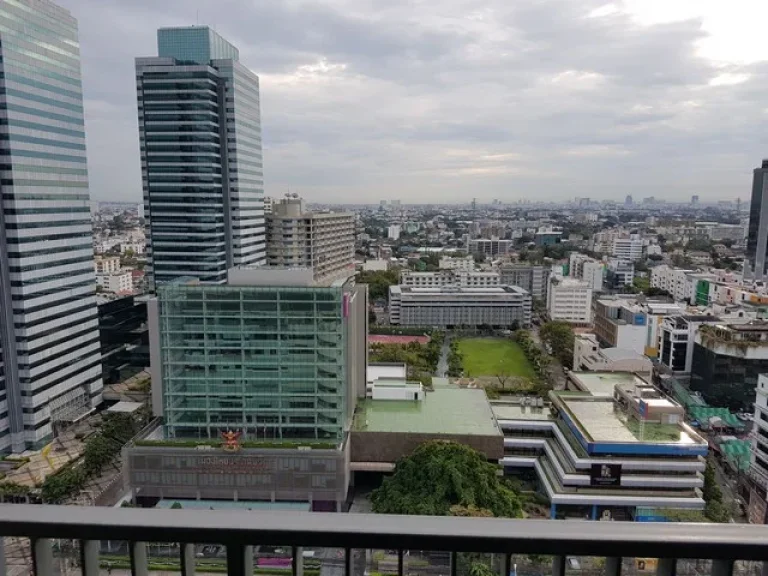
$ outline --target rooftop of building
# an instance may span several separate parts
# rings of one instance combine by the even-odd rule
[[[484,390],[480,389],[459,388],[451,385],[441,386],[433,382],[434,390],[426,393],[423,401],[376,400],[369,399],[361,400],[358,404],[354,419],[353,429],[357,431],[461,435],[497,436],[501,434]]]
[[[370,363],[367,368],[367,382],[374,382],[381,379],[400,379],[405,380],[407,375],[407,368],[405,363]]]
[[[493,412],[495,416],[498,420],[554,420],[555,418],[552,414],[548,404],[545,406],[533,406],[505,401],[496,401],[491,403]]]
[[[644,422],[628,415],[619,409],[612,398],[597,398],[588,393],[578,393],[564,394],[555,391],[551,394],[558,399],[559,406],[565,410],[577,426],[582,430],[587,441],[601,443],[660,444],[693,445],[706,445],[706,441],[699,437],[693,432],[679,425]]]
[[[390,290],[394,293],[409,293],[425,295],[426,294],[439,294],[494,295],[501,295],[507,293],[526,295],[529,293],[521,287],[504,285],[485,287],[469,287],[450,285],[452,286],[421,287],[417,287],[397,285],[398,286],[390,286]]]
[[[608,360],[613,361],[639,360],[648,359],[645,355],[639,353],[632,350],[620,348],[605,348],[600,351],[601,355]]]
[[[647,385],[646,381],[630,372],[569,372],[570,381],[581,391],[595,397],[610,398],[614,397],[614,392],[616,385]]]

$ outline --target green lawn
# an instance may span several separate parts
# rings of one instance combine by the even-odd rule
[[[472,377],[485,376],[494,376],[501,373],[511,376],[518,376],[535,380],[535,373],[518,344],[511,340],[496,338],[472,338],[459,340],[459,350],[463,356],[463,366],[464,372]]]

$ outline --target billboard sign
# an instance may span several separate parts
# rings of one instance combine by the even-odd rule
[[[594,464],[591,466],[590,483],[591,486],[620,486],[621,482],[621,464]]]

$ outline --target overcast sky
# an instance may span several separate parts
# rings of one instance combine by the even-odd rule
[[[141,196],[133,58],[156,55],[156,29],[161,26],[209,24],[240,49],[240,61],[260,76],[266,194],[279,197],[290,189],[315,202],[377,202],[381,199],[400,199],[404,202],[463,202],[477,196],[478,201],[585,197],[622,200],[626,194],[684,200],[697,193],[704,199],[749,199],[752,169],[768,154],[768,34],[768,3],[760,0],[628,0],[615,2],[575,0],[57,0],[79,19],[91,192],[96,200],[139,200]]]

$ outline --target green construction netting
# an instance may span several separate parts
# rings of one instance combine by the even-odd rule
[[[751,444],[750,440],[735,440],[731,440],[718,444],[726,459],[730,461],[735,468],[740,471],[744,471],[748,470],[750,466]]]
[[[742,429],[746,426],[738,418],[727,409],[724,408],[693,406],[688,407],[688,412],[691,417],[703,423],[708,422],[710,418],[715,417],[720,418],[726,426],[737,429]]]

